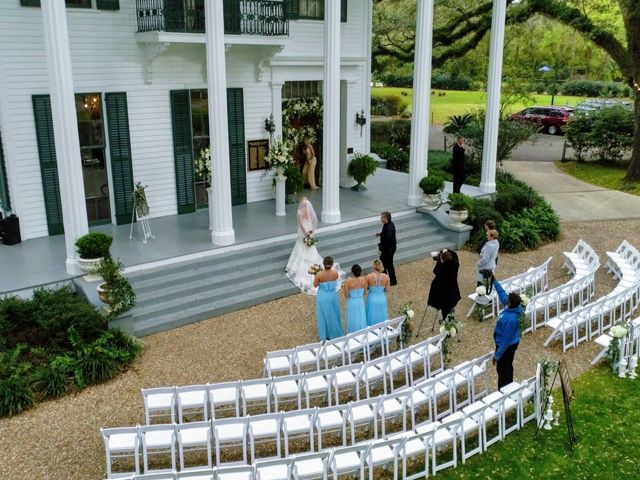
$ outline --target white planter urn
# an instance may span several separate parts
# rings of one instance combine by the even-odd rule
[[[285,184],[287,176],[284,176],[284,167],[277,167],[276,170],[275,180],[276,182],[276,209],[275,216],[286,216],[285,202],[286,196]]]
[[[78,266],[81,270],[87,274],[94,273],[98,268],[103,257],[88,259],[80,258],[79,256],[78,261]]]
[[[440,193],[434,194],[427,194],[423,193],[422,198],[426,208],[430,210],[435,210],[441,206],[442,202]]]
[[[468,217],[468,210],[461,210],[459,211],[450,209],[449,211],[449,215],[451,219],[452,219],[454,223],[450,224],[451,226],[458,227],[462,227],[465,225],[461,222],[464,222]]]

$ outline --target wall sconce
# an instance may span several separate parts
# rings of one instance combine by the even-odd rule
[[[360,126],[361,131],[360,133],[362,137],[362,130],[364,126],[367,122],[365,115],[364,109],[362,109],[361,112],[357,112],[356,115],[355,120],[356,124]]]
[[[265,124],[265,130],[270,133],[270,135],[274,133],[276,128],[275,122],[274,119],[273,114],[269,114],[271,115],[269,117],[265,119],[264,126]]]

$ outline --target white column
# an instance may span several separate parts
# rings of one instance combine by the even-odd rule
[[[223,0],[205,0],[205,6],[208,107],[212,163],[212,177],[213,205],[209,203],[210,227],[213,245],[227,245],[235,243],[231,205],[230,170],[230,160],[228,138],[226,79],[223,9]]]
[[[506,13],[506,1],[494,1],[493,5],[490,44],[490,49],[486,111],[484,134],[480,191],[484,193],[492,193],[496,191],[495,179],[500,107],[503,56]]]
[[[88,232],[88,226],[77,120],[66,14],[65,0],[44,0],[41,7],[43,22],[44,39],[50,88],[50,93],[59,181],[65,235],[66,257],[66,271],[71,274],[79,273],[75,243],[76,239]]]
[[[353,156],[346,153],[349,146],[353,146],[353,140],[354,130],[356,127],[359,135],[360,127],[355,125],[355,113],[361,110],[360,106],[354,103],[355,89],[358,85],[355,80],[348,80],[340,88],[341,119],[340,138],[340,186],[343,188],[350,188],[356,184],[352,177],[348,175],[348,163]]]
[[[431,83],[432,40],[434,0],[419,0],[417,4],[417,14],[416,37],[414,63],[413,88],[414,92],[410,147],[409,190],[407,202],[409,206],[420,206],[422,202],[421,193],[418,186],[421,178],[427,175],[427,165],[429,130],[430,93]]]
[[[285,82],[277,81],[271,81],[272,97],[272,112],[275,123],[275,127],[274,138],[282,137],[283,133],[283,129],[282,124],[283,124],[282,115],[282,89]]]
[[[364,127],[362,148],[364,153],[370,153],[370,147],[371,107],[371,82],[372,78],[371,71],[372,41],[373,32],[372,31],[372,22],[373,0],[366,0],[364,8],[366,21],[365,26],[365,43],[366,59],[364,75],[363,96],[365,105],[364,108],[366,115],[367,123]]]
[[[324,223],[340,223],[341,215],[339,207],[340,157],[340,37],[340,2],[335,0],[325,0],[324,39],[324,70],[323,99],[324,105],[323,128],[323,183],[322,187],[323,203],[321,218]]]

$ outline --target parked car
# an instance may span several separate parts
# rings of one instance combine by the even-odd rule
[[[616,106],[620,106],[628,110],[633,111],[634,107],[633,102],[628,100],[602,99],[587,99],[578,104],[575,109],[575,113],[580,113],[588,116],[590,112],[602,109]]]
[[[539,124],[541,130],[553,135],[562,133],[562,129],[566,125],[574,111],[573,107],[549,106],[533,106],[525,109],[517,113],[513,114],[508,118],[511,120],[532,122]]]

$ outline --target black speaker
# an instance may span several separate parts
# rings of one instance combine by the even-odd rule
[[[6,245],[13,245],[21,242],[21,237],[20,233],[19,220],[16,215],[13,214],[1,220],[0,221],[0,229],[2,232],[2,242]]]

